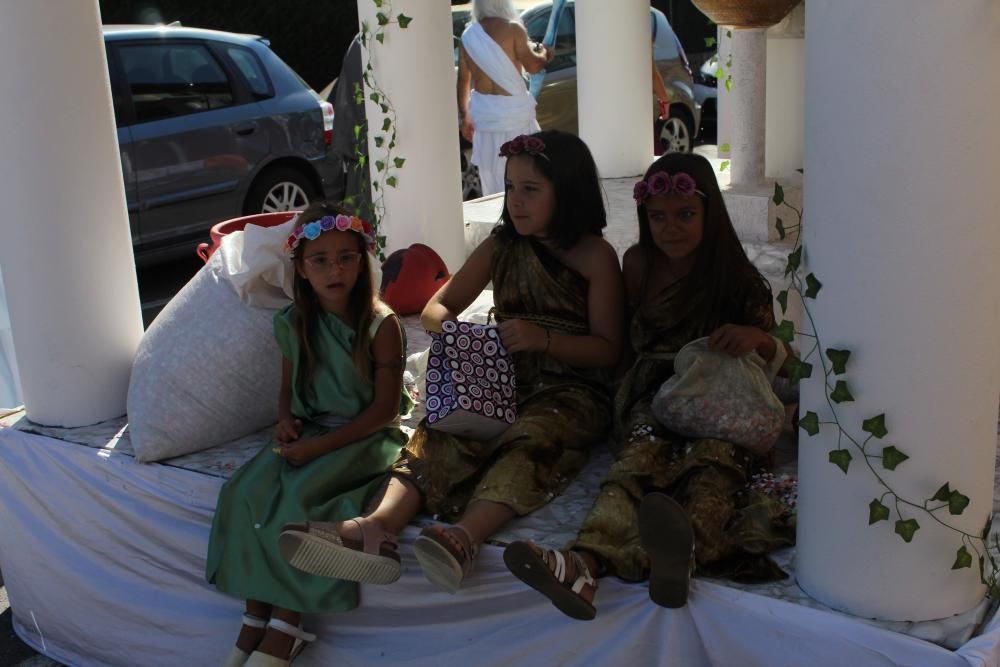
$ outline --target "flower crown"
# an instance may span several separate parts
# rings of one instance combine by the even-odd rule
[[[546,147],[544,141],[536,136],[526,135],[518,135],[518,136],[502,144],[499,151],[499,156],[508,158],[514,155],[525,153],[535,156],[539,156],[549,160],[548,156],[543,152]]]
[[[704,197],[705,193],[697,188],[696,180],[690,174],[683,172],[678,172],[672,175],[665,171],[658,171],[650,174],[647,178],[636,183],[633,190],[633,196],[637,204],[641,205],[648,197],[666,195],[672,193],[683,197],[687,197],[698,194]]]
[[[342,231],[355,231],[364,237],[368,251],[374,253],[376,249],[376,241],[372,226],[370,223],[357,217],[339,214],[335,216],[327,215],[307,223],[296,226],[294,231],[287,239],[285,245],[285,251],[290,252],[292,257],[303,239],[313,240],[319,237],[322,232],[333,230]]]

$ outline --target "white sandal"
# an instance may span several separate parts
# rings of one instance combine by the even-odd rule
[[[301,627],[294,626],[282,620],[273,617],[267,622],[267,626],[295,639],[293,646],[288,658],[284,659],[255,650],[249,657],[243,667],[287,667],[301,651],[305,648],[308,643],[315,641],[317,635],[303,631]]]
[[[230,653],[222,664],[222,667],[243,667],[251,655],[234,646]],[[242,617],[242,625],[257,629],[261,629],[265,628],[267,624],[266,620],[252,615],[248,613],[244,613]]]

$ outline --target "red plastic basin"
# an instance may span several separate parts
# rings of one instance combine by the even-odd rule
[[[206,264],[214,252],[219,248],[222,238],[230,233],[243,230],[249,224],[264,227],[277,226],[289,220],[300,213],[300,211],[283,211],[285,212],[265,213],[239,217],[217,223],[210,230],[211,243],[203,243],[199,244],[196,251]]]

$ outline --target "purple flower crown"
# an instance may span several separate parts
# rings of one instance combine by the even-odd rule
[[[328,215],[307,223],[296,226],[294,231],[287,239],[285,245],[285,251],[290,253],[294,258],[296,250],[303,239],[313,240],[319,237],[321,233],[332,230],[343,231],[355,231],[364,237],[368,251],[373,254],[376,249],[376,241],[373,229],[370,223],[357,217],[339,214],[335,216]]]
[[[685,198],[696,194],[706,196],[704,192],[698,189],[696,181],[690,174],[683,172],[678,172],[672,175],[665,171],[658,171],[651,174],[647,178],[636,183],[633,190],[633,196],[637,205],[641,205],[646,199],[652,196],[664,196],[672,193]]]
[[[548,159],[544,152],[546,146],[542,139],[535,136],[527,135],[518,135],[518,136],[502,144],[499,151],[499,156],[508,158],[523,153],[527,153],[534,156],[538,156]]]

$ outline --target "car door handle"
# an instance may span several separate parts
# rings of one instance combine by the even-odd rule
[[[257,121],[251,121],[249,122],[240,124],[233,126],[234,133],[240,136],[247,136],[255,132],[258,126]]]

